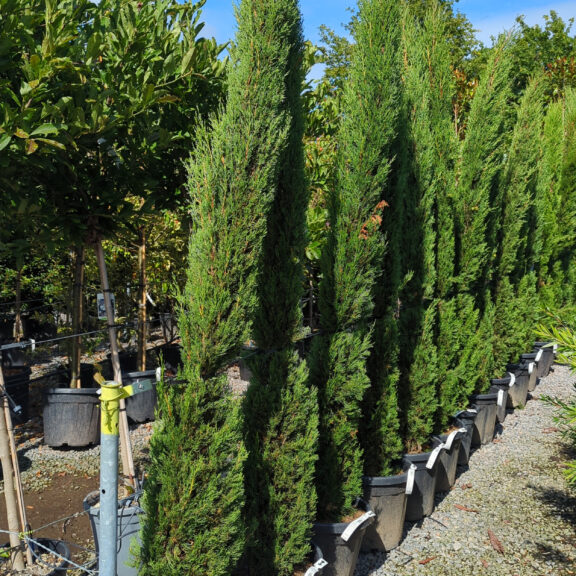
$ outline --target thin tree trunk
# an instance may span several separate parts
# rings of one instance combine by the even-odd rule
[[[4,482],[4,493],[5,495],[10,546],[13,550],[11,557],[12,566],[17,571],[24,570],[24,560],[22,552],[20,548],[20,541],[19,534],[21,531],[19,523],[18,500],[14,480],[14,469],[11,454],[9,434],[8,430],[9,428],[6,418],[6,413],[8,409],[8,399],[5,393],[4,378],[0,368],[0,394],[3,406],[0,412],[0,462],[2,467]]]
[[[16,342],[20,342],[23,336],[23,331],[21,315],[21,290],[22,268],[19,268],[17,273],[16,284],[15,314],[14,329],[14,338]]]
[[[83,288],[85,264],[83,246],[75,246],[75,266],[73,292],[72,319],[72,332],[76,335],[80,333],[83,319]],[[72,338],[72,346],[70,362],[71,376],[71,380],[70,384],[71,388],[81,388],[80,366],[81,362],[82,337],[78,335]]]
[[[147,290],[146,261],[146,235],[144,226],[141,226],[139,230],[138,264],[139,272],[138,319],[138,349],[137,362],[139,371],[146,371],[146,347],[147,333],[146,312]]]
[[[122,384],[122,378],[119,359],[118,348],[113,310],[110,295],[110,291],[104,254],[101,240],[99,238],[95,243],[95,249],[100,275],[100,277],[106,311],[114,380],[117,384]],[[125,401],[122,399],[120,403],[119,427],[122,462],[124,476],[128,478],[129,481],[137,490],[138,486],[138,481],[135,474],[134,464],[132,455],[127,416],[125,406]]]

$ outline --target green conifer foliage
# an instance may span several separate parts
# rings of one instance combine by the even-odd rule
[[[298,2],[294,0],[277,1],[278,33],[284,31],[282,59],[278,57],[278,64],[284,67],[283,82],[276,87],[276,91],[285,93],[283,106],[289,121],[289,130],[279,158],[279,168],[263,246],[258,289],[258,306],[253,325],[253,337],[257,347],[264,352],[249,361],[254,374],[244,402],[245,422],[245,440],[248,453],[246,464],[246,519],[249,529],[247,564],[249,573],[292,576],[297,566],[303,563],[310,551],[311,530],[316,514],[316,495],[314,481],[318,433],[318,410],[316,392],[310,386],[307,365],[296,352],[294,343],[302,323],[300,303],[303,287],[303,264],[305,257],[308,194],[304,174],[303,134],[304,130],[303,110],[300,95],[304,79],[304,48]]]
[[[151,465],[145,498],[148,521],[144,529],[142,557],[145,575],[222,575],[230,573],[244,549],[245,529],[241,512],[244,501],[244,462],[246,458],[238,400],[233,398],[222,371],[250,334],[249,318],[255,311],[257,272],[261,261],[262,241],[266,232],[266,221],[277,180],[280,153],[284,150],[288,131],[283,87],[291,23],[283,19],[283,7],[265,0],[245,0],[238,8],[238,30],[229,78],[226,109],[201,131],[189,167],[189,186],[194,227],[191,235],[186,288],[181,296],[180,329],[184,356],[183,386],[161,388],[159,405],[164,419],[151,440]]]
[[[520,103],[504,171],[499,184],[502,190],[500,207],[495,208],[499,211],[497,256],[495,262],[494,292],[495,310],[495,345],[494,354],[497,373],[501,373],[507,363],[528,347],[530,342],[525,339],[534,323],[531,302],[533,291],[522,281],[529,272],[529,265],[526,260],[528,235],[529,210],[534,198],[541,151],[540,140],[543,118],[544,86],[543,77],[536,77],[529,85]]]
[[[442,289],[446,290],[451,281],[451,271],[446,268],[453,256],[450,240],[446,235],[446,229],[451,227],[450,213],[446,211],[452,185],[457,148],[457,141],[452,125],[452,98],[455,92],[451,66],[451,56],[446,38],[447,12],[439,3],[433,2],[429,7],[422,22],[408,9],[405,14],[403,48],[405,56],[403,73],[406,104],[410,112],[409,125],[412,176],[401,193],[405,208],[403,254],[406,270],[411,272],[411,278],[400,296],[403,308],[400,312],[402,352],[402,399],[406,448],[417,451],[428,441],[434,426],[434,418],[438,403],[436,388],[439,375],[436,336],[438,319],[437,308],[438,281],[437,264],[442,266]],[[448,254],[438,252],[439,241]]]
[[[383,196],[389,173],[396,115],[399,106],[397,64],[398,12],[397,3],[390,0],[360,0],[358,20],[354,25],[355,47],[348,81],[344,87],[342,121],[338,137],[337,180],[335,189],[329,198],[329,219],[330,229],[322,261],[323,278],[321,283],[319,304],[324,334],[314,339],[310,363],[311,381],[318,386],[320,414],[320,439],[317,478],[320,520],[338,521],[352,510],[353,500],[361,494],[362,452],[358,437],[362,398],[369,385],[366,363],[372,344],[370,321],[374,313],[374,287],[382,267],[384,240],[381,231],[381,214],[386,204]]]

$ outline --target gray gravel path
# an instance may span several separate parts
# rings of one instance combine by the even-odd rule
[[[461,467],[455,486],[449,493],[437,495],[437,505],[432,515],[420,522],[405,525],[405,537],[399,547],[387,554],[361,554],[354,576],[560,576],[576,574],[576,491],[568,487],[562,472],[567,458],[573,458],[554,418],[554,408],[542,401],[541,397],[546,395],[565,400],[576,396],[574,386],[576,378],[566,366],[554,365],[554,371],[539,384],[525,408],[509,414],[493,442],[473,452],[467,467]]]

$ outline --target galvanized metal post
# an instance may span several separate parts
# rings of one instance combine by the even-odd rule
[[[125,395],[121,385],[114,382],[107,382],[101,386],[101,465],[100,476],[100,533],[99,576],[116,576],[117,564],[117,536],[118,492],[118,459],[119,437],[119,417],[120,401]]]

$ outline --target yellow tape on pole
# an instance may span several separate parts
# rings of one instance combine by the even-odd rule
[[[121,385],[114,382],[102,384],[100,400],[101,402],[101,430],[102,434],[119,436],[119,416],[120,400],[127,397],[128,395]]]

